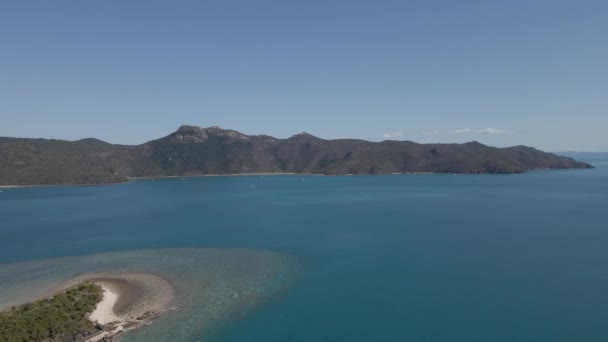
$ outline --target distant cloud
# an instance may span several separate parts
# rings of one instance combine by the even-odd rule
[[[512,134],[512,132],[507,130],[500,129],[494,128],[483,128],[474,130],[472,129],[466,128],[464,129],[460,129],[452,130],[448,131],[448,134],[452,135],[469,134],[492,134],[497,135]]]
[[[475,131],[475,133],[484,134],[511,134],[512,132],[505,130],[493,128],[483,128]]]
[[[463,134],[467,134],[473,132],[473,130],[468,128],[464,128],[466,129],[462,129],[452,130],[448,131],[448,134],[453,135]]]
[[[404,136],[404,133],[402,132],[395,132],[393,133],[387,133],[383,134],[383,137],[389,139],[399,138]]]
[[[487,128],[474,129],[468,128],[456,129],[445,131],[436,130],[432,129],[417,131],[414,133],[426,136],[430,136],[439,135],[447,133],[449,135],[471,135],[476,134],[499,135],[503,135],[514,134],[514,132],[512,131],[496,128],[486,127]],[[395,139],[402,138],[406,136],[406,132],[392,132],[383,134],[384,139]]]

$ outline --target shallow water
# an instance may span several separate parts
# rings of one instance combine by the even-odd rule
[[[229,324],[211,339],[216,342],[241,341],[544,341],[605,341],[608,335],[604,325],[608,316],[608,223],[608,158],[589,159],[598,169],[536,172],[520,175],[406,175],[343,177],[297,176],[254,177],[212,177],[142,181],[121,185],[97,187],[58,187],[4,190],[0,195],[0,262],[7,262],[120,250],[169,247],[226,247],[276,251],[297,257],[302,267],[294,285],[281,296]],[[26,282],[28,274],[19,274]]]
[[[0,308],[6,308],[16,304],[21,304],[55,289],[65,282],[83,274],[111,272],[148,273],[157,275],[169,281],[175,290],[175,299],[170,305],[178,309],[167,313],[151,326],[140,329],[121,338],[122,341],[195,341],[202,337],[206,337],[223,325],[227,317],[242,315],[264,301],[278,294],[288,285],[296,264],[293,259],[277,253],[247,250],[219,249],[184,249],[158,249],[97,254],[75,257],[55,258],[45,260],[5,264],[0,267]]]

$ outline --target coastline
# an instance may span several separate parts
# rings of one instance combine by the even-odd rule
[[[118,291],[114,291],[109,287],[105,284],[102,283],[98,284],[102,290],[102,299],[97,305],[94,311],[89,315],[89,319],[94,322],[101,324],[106,324],[120,320],[120,318],[115,314],[113,309],[117,302],[120,295]]]
[[[292,284],[298,269],[298,260],[289,255],[269,250],[234,249],[226,248],[161,248],[157,249],[131,250],[45,259],[4,264],[0,268],[0,307],[4,310],[62,293],[67,289],[82,283],[103,285],[118,296],[114,304],[107,303],[100,308],[104,313],[115,315],[127,322],[108,323],[99,325],[92,323],[80,342],[104,334],[106,341],[125,340],[131,341],[182,340],[185,336],[192,340],[214,335],[230,323],[254,312],[258,307],[283,295]],[[103,299],[99,290],[100,296],[82,317],[87,321]],[[161,279],[159,286],[151,285],[150,278]],[[122,324],[126,331],[119,331],[118,324]]]
[[[136,182],[142,180],[157,180],[168,179],[191,178],[214,177],[236,177],[259,176],[316,176],[320,177],[359,176],[374,176],[407,175],[420,175],[439,174],[435,172],[406,172],[402,173],[370,174],[336,174],[336,175],[308,173],[242,173],[220,174],[207,174],[185,175],[155,176],[127,177],[127,181],[108,183],[81,183],[51,184],[37,184],[15,185],[0,185],[0,189],[30,188],[47,187],[61,187],[84,186],[106,186],[127,184],[132,182]]]
[[[578,168],[539,168],[537,169],[532,169],[519,172],[508,172],[504,173],[496,172],[481,172],[477,173],[471,172],[432,172],[428,171],[412,172],[398,172],[370,174],[332,174],[298,173],[252,173],[230,174],[210,174],[188,175],[154,176],[126,177],[127,180],[119,182],[99,183],[66,183],[48,184],[0,185],[0,190],[5,189],[28,188],[50,187],[95,186],[102,186],[121,185],[142,180],[156,180],[167,179],[190,178],[215,177],[236,177],[259,176],[321,176],[326,177],[355,176],[374,176],[409,175],[477,175],[517,175],[531,173],[541,171],[556,171],[579,170],[585,170]],[[594,166],[587,169],[594,169]]]
[[[295,176],[299,175],[316,176],[326,176],[323,174],[314,174],[296,173],[292,173],[279,172],[275,173],[241,173],[219,174],[201,174],[181,175],[159,176],[151,176],[131,177],[127,177],[128,181],[126,182],[132,181],[145,180],[183,178],[188,178],[211,177],[235,177],[258,176]]]
[[[58,289],[46,295],[47,297],[74,286],[84,283],[92,283],[100,286],[103,291],[103,298],[97,305],[94,311],[89,314],[89,319],[101,330],[98,334],[87,339],[86,342],[95,342],[103,340],[114,341],[121,335],[129,331],[152,324],[155,319],[169,311],[176,310],[171,305],[176,295],[172,285],[166,280],[153,274],[143,273],[93,273],[80,276],[63,283]]]
[[[412,172],[399,172],[371,174],[332,174],[310,173],[291,173],[287,172],[267,173],[241,173],[219,174],[198,174],[184,175],[152,176],[126,177],[126,181],[106,183],[76,183],[54,184],[37,184],[15,185],[0,185],[0,191],[6,189],[28,188],[49,187],[62,187],[85,186],[104,186],[121,185],[144,180],[180,179],[210,177],[223,177],[280,176],[325,176],[329,177],[352,176],[378,176],[421,175],[449,174],[458,175],[513,175],[531,173],[541,171],[584,170],[577,168],[539,168],[516,172],[507,173],[491,172],[474,173],[470,172],[432,172],[428,171]]]
[[[3,189],[8,189],[17,188],[28,187],[28,185],[0,185],[0,190]]]
[[[126,177],[126,181],[106,183],[76,183],[54,184],[39,184],[9,185],[0,185],[0,190],[4,189],[25,188],[50,187],[59,187],[82,186],[106,186],[127,184],[141,180],[169,179],[180,178],[218,177],[231,177],[254,176],[295,176],[299,175],[314,176],[328,176],[324,174],[291,173],[234,173],[232,174],[207,174],[185,175],[155,176]]]
[[[54,184],[36,184],[14,185],[0,185],[0,190],[7,189],[33,188],[48,187],[59,187],[82,186],[106,186],[119,185],[126,184],[130,182],[129,180],[121,182],[105,183],[76,183]]]

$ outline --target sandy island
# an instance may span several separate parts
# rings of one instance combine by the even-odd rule
[[[114,341],[120,335],[127,331],[151,324],[153,320],[164,313],[176,309],[170,306],[174,296],[174,289],[168,281],[155,275],[142,273],[94,273],[77,277],[62,284],[54,293],[58,292],[85,282],[101,285],[103,292],[103,297],[89,317],[101,330],[100,333],[86,340],[87,342],[108,341]]]
[[[98,302],[88,306],[87,319],[92,322],[79,338],[79,342],[87,341],[112,341],[132,338],[138,341],[156,341],[203,340],[219,331],[229,322],[240,319],[271,299],[280,297],[292,285],[300,268],[294,257],[271,251],[238,249],[198,248],[165,248],[161,249],[135,250],[47,259],[0,265],[0,311],[41,299],[48,299],[84,282],[99,284],[100,288]],[[99,321],[112,321],[115,315],[119,321],[104,324]],[[117,325],[129,330],[123,333]]]

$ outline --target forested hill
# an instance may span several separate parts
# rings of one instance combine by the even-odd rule
[[[187,175],[261,173],[298,173],[336,175],[351,174],[381,174],[427,172],[444,173],[517,173],[540,169],[592,168],[589,164],[524,146],[501,148],[490,147],[477,142],[458,144],[420,144],[409,141],[391,141],[373,142],[351,139],[325,140],[306,133],[298,134],[287,139],[279,139],[264,135],[246,135],[236,131],[212,127],[181,126],[178,130],[165,137],[139,145],[116,145],[92,138],[75,141],[15,138],[0,138],[0,185],[71,184],[99,184],[120,182],[132,177],[178,176]]]

